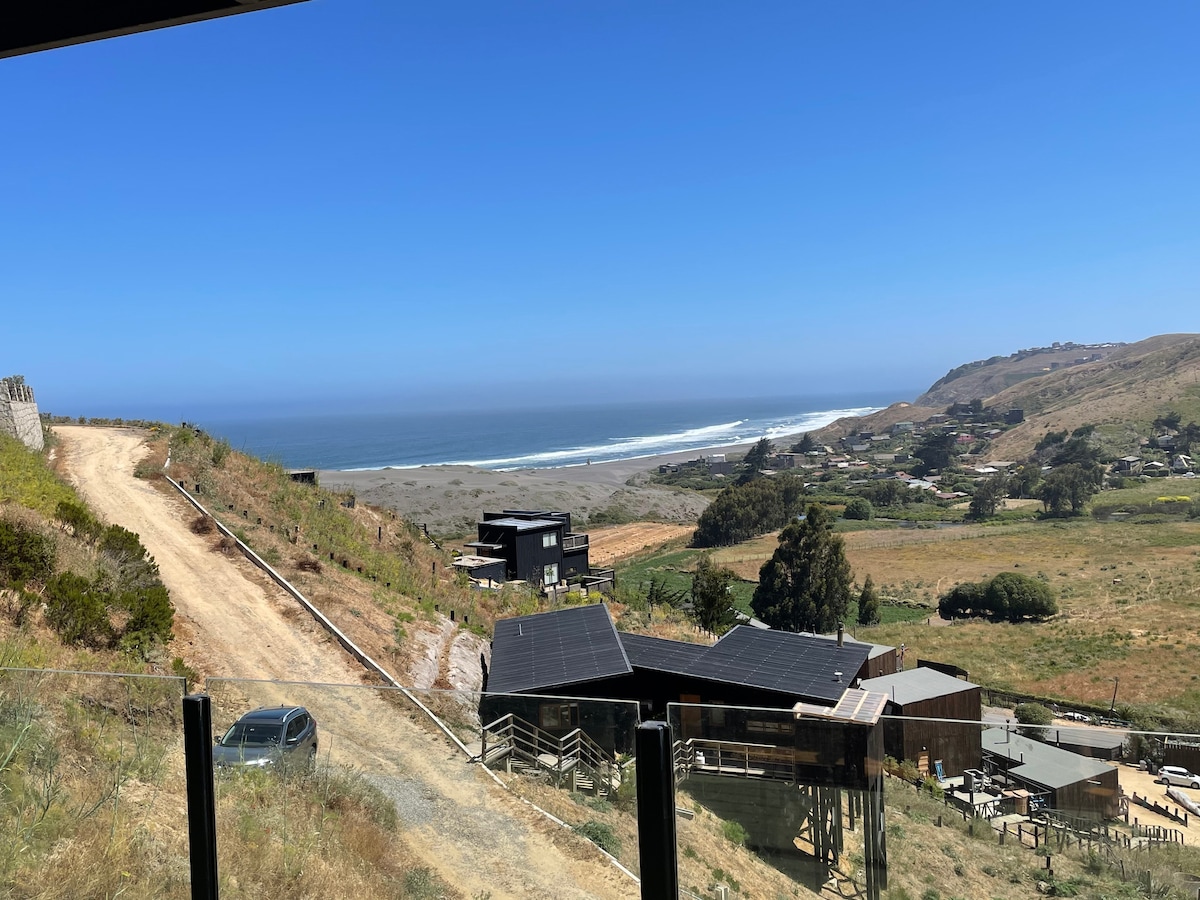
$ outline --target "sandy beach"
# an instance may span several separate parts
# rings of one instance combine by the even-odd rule
[[[635,459],[548,469],[526,469],[501,472],[467,466],[424,466],[416,468],[319,472],[321,485],[333,490],[350,489],[360,501],[391,509],[417,523],[427,525],[431,533],[444,535],[473,534],[482,512],[517,508],[569,510],[580,525],[598,513],[617,511],[634,518],[668,522],[693,523],[708,502],[697,494],[649,485],[640,475],[652,473],[661,463],[686,461],[713,453],[744,454],[751,444],[740,444],[703,450],[692,450]]]

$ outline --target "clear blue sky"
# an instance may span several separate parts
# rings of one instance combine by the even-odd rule
[[[1200,331],[1200,57],[1200,5],[1104,3],[561,2],[396,2],[392,0],[317,0],[290,7],[0,61],[0,374],[26,374],[44,410],[128,416],[227,404],[318,403],[339,391],[365,401],[474,405],[529,383],[555,403],[649,395],[772,394],[922,388],[960,362],[1056,341],[1136,340],[1160,332]]]

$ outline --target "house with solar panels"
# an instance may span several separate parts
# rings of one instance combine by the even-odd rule
[[[498,710],[511,711],[550,733],[564,733],[576,727],[600,728],[592,737],[613,749],[627,750],[611,743],[609,735],[618,733],[600,723],[586,723],[580,704],[544,698],[603,698],[637,702],[641,720],[665,718],[670,702],[697,706],[684,712],[682,738],[722,728],[727,715],[718,706],[791,710],[799,702],[822,708],[835,708],[870,655],[870,645],[820,636],[764,630],[737,625],[711,646],[618,632],[605,606],[599,603],[497,621],[484,688],[486,695],[480,713],[486,724]],[[743,716],[737,728],[770,740],[793,731],[790,719],[781,723],[765,717]]]
[[[749,848],[773,858],[807,856],[823,875],[813,883],[814,891],[838,863],[845,827],[862,830],[868,899],[887,887],[882,805],[884,696],[852,686],[872,651],[871,646],[842,638],[779,632],[738,624],[710,646],[618,632],[604,604],[572,607],[497,621],[479,710],[484,735],[480,759],[511,759],[521,742],[536,734],[537,746],[525,751],[558,781],[583,763],[563,758],[564,748],[578,746],[581,732],[606,753],[630,753],[637,719],[665,719],[672,725],[677,780],[697,801],[747,829]]]
[[[505,510],[499,513],[485,513],[477,526],[477,539],[464,545],[473,552],[456,561],[456,566],[465,569],[472,578],[494,581],[521,580],[549,588],[590,575],[588,535],[571,532],[571,513],[530,510]]]

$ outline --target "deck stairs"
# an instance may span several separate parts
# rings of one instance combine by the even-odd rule
[[[490,769],[502,768],[509,773],[543,778],[557,786],[602,797],[614,792],[621,785],[621,769],[615,758],[580,729],[576,729],[561,737],[550,734],[510,713],[485,726],[482,731],[479,760]]]

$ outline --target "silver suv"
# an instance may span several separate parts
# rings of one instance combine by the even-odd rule
[[[316,721],[305,708],[297,706],[281,706],[257,709],[242,715],[214,746],[213,761],[216,767],[267,766],[288,762],[310,767],[315,763],[318,743]]]
[[[1200,791],[1200,776],[1193,774],[1183,767],[1166,765],[1160,768],[1157,781],[1163,784],[1187,787]]]

